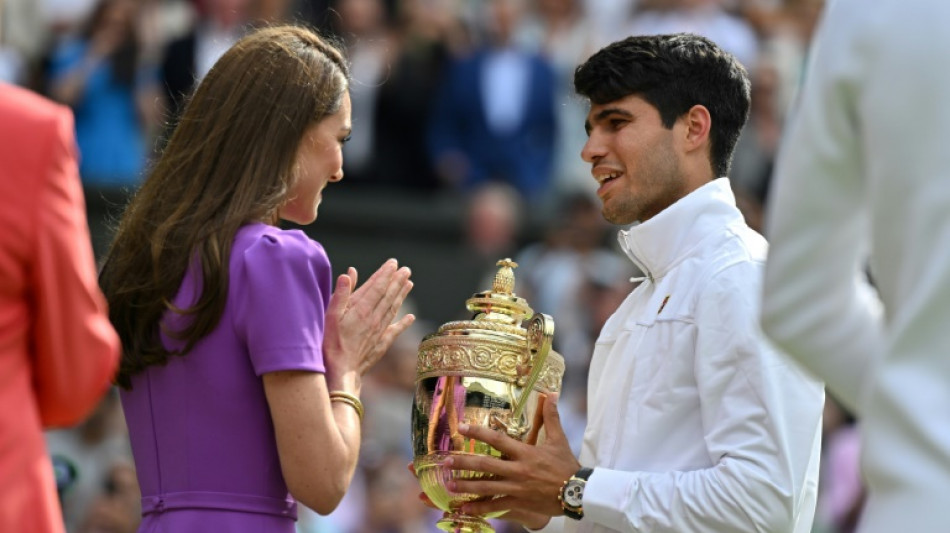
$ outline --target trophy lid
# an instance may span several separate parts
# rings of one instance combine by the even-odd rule
[[[466,308],[475,313],[474,320],[486,320],[508,323],[518,326],[526,316],[530,316],[533,312],[525,299],[517,296],[514,292],[515,281],[514,270],[519,265],[508,257],[495,263],[500,268],[494,277],[492,290],[476,293],[466,301]]]
[[[518,265],[509,258],[497,261],[498,271],[494,278],[491,290],[477,293],[466,301],[466,307],[475,314],[471,320],[446,322],[436,332],[426,335],[420,345],[417,369],[417,380],[443,375],[478,376],[490,378],[551,392],[559,391],[564,368],[563,357],[552,350],[546,350],[537,372],[533,373],[535,350],[544,334],[539,330],[533,330],[538,337],[529,339],[529,330],[522,323],[527,317],[534,326],[541,314],[535,314],[525,299],[517,296],[513,291],[515,283],[514,270]],[[549,327],[548,338],[553,337],[553,320],[547,317]]]
[[[509,335],[524,338],[525,332],[522,322],[526,317],[530,317],[534,312],[525,299],[518,296],[512,291],[515,284],[514,269],[519,265],[509,258],[496,262],[499,269],[494,278],[491,290],[476,293],[466,301],[466,308],[474,314],[471,320],[454,321],[448,322],[439,327],[437,331],[427,336],[468,334],[473,333]]]

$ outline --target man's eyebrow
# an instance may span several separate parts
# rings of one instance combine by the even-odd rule
[[[600,121],[606,119],[608,116],[617,114],[623,116],[627,118],[633,118],[634,115],[629,111],[625,109],[617,107],[613,107],[609,108],[606,108],[602,110],[595,115],[595,120]]]
[[[598,112],[594,117],[594,122],[600,122],[606,119],[612,115],[619,115],[625,118],[631,119],[635,117],[631,112],[625,109],[617,107],[609,107],[611,108],[606,108]],[[589,120],[585,120],[585,130],[589,135],[593,126]]]

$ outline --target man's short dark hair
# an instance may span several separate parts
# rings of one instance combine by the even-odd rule
[[[716,177],[727,176],[736,142],[749,114],[750,102],[750,82],[745,68],[731,55],[706,38],[691,34],[682,33],[669,35],[633,36],[604,47],[577,68],[574,77],[575,91],[595,104],[604,104],[632,95],[639,96],[656,108],[665,127],[669,128],[694,105],[703,105],[708,109],[712,118],[710,160]]]

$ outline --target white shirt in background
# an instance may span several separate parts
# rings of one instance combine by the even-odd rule
[[[826,381],[829,389],[861,419],[863,468],[870,495],[859,529],[864,532],[950,532],[950,332],[950,32],[950,2],[919,0],[880,0],[871,4],[858,0],[838,0],[829,5],[813,48],[800,101],[780,150],[767,228],[772,242],[764,289],[763,324],[770,337]],[[868,263],[885,312],[881,313],[863,272]]]

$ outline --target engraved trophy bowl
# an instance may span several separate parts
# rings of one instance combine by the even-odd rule
[[[490,291],[477,293],[467,300],[465,307],[474,314],[472,320],[449,322],[424,338],[419,347],[416,383],[412,413],[412,440],[415,471],[423,491],[445,515],[437,524],[441,530],[457,533],[494,533],[486,518],[501,516],[503,512],[482,516],[466,515],[460,511],[461,505],[467,502],[500,497],[451,492],[446,486],[452,479],[478,479],[492,476],[481,472],[444,468],[444,460],[452,455],[469,454],[502,457],[502,453],[485,443],[458,434],[458,424],[478,425],[505,432],[511,437],[533,445],[543,439],[541,411],[547,393],[559,392],[565,367],[563,357],[551,349],[555,324],[550,316],[533,312],[525,300],[513,293],[515,262],[505,259],[497,263],[499,268]]]

